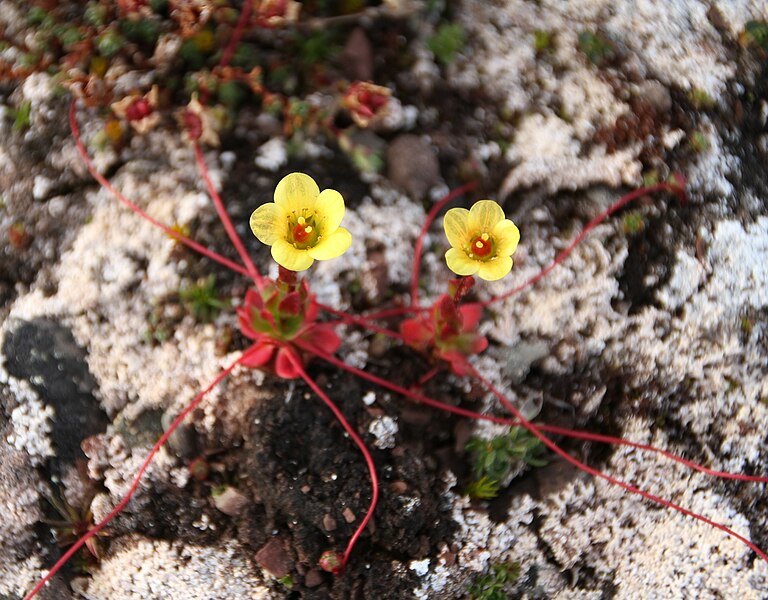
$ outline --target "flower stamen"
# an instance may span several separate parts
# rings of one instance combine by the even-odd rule
[[[487,232],[483,232],[480,236],[478,236],[473,239],[468,253],[470,257],[487,258],[492,253],[493,247],[492,241],[490,236]]]

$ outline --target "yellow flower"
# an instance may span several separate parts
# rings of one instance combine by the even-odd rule
[[[283,178],[276,187],[273,202],[264,204],[254,211],[250,218],[250,226],[256,237],[263,243],[271,246],[271,255],[278,264],[291,271],[302,271],[308,269],[315,260],[326,260],[341,256],[351,245],[351,233],[340,226],[345,212],[344,201],[340,193],[331,189],[320,191],[312,177],[302,173],[292,173]]]
[[[516,250],[520,237],[519,230],[512,221],[506,219],[502,208],[496,202],[489,200],[480,200],[469,209],[455,208],[447,212],[444,221],[444,227],[448,240],[452,247],[446,253],[445,257],[449,269],[458,275],[465,276],[477,274],[480,278],[489,281],[496,281],[510,272],[513,262],[511,256]]]

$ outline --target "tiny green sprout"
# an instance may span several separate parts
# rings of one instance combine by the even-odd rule
[[[500,489],[500,483],[496,480],[491,480],[486,476],[482,476],[481,478],[470,483],[467,488],[466,492],[469,497],[478,500],[492,500],[498,496]]]
[[[322,63],[328,62],[339,49],[335,42],[335,34],[332,30],[326,29],[321,29],[316,31],[305,34],[297,35],[294,40],[297,48],[296,53],[300,59],[302,65],[306,67]]]
[[[489,573],[477,579],[469,591],[472,600],[505,600],[509,597],[504,588],[515,583],[519,578],[521,569],[520,564],[516,562],[502,563],[493,565]]]
[[[31,123],[31,101],[23,101],[17,109],[10,111],[13,118],[13,123],[12,127],[13,131],[20,132],[29,128]]]
[[[246,96],[246,90],[238,81],[224,81],[218,86],[217,93],[218,98],[221,102],[223,104],[229,108],[235,109],[242,103]]]
[[[626,213],[622,219],[622,226],[626,235],[635,235],[641,232],[645,229],[645,219],[643,215],[640,211],[634,210]]]
[[[704,110],[713,108],[715,105],[715,100],[705,91],[699,88],[695,88],[689,91],[688,97],[695,110]]]
[[[552,44],[552,35],[547,31],[542,30],[538,30],[534,32],[534,48],[537,53],[542,53],[550,49]]]
[[[84,13],[84,20],[90,25],[94,27],[101,27],[106,23],[107,17],[107,8],[102,4],[94,0],[93,0],[87,4]]]
[[[599,32],[583,31],[578,34],[578,47],[581,52],[586,55],[589,61],[596,66],[600,66],[611,60],[615,55],[615,44],[607,37]]]
[[[537,467],[544,466],[546,462],[541,455],[545,449],[540,440],[523,427],[516,426],[511,428],[507,434],[488,439],[472,437],[464,448],[473,455],[473,472],[476,479],[470,486],[468,493],[474,498],[487,499],[497,496],[500,484],[510,473],[513,461],[518,460],[530,466]]]
[[[743,39],[745,43],[742,45],[754,45],[760,47],[763,51],[768,51],[768,22],[764,21],[758,21],[754,20],[746,23],[744,32],[740,39]]]
[[[691,133],[688,143],[691,150],[695,153],[700,153],[705,151],[710,147],[710,143],[708,137],[702,132],[697,130]]]
[[[458,23],[442,23],[434,34],[428,39],[427,44],[428,49],[433,53],[438,61],[445,65],[452,63],[456,56],[466,44],[466,34],[462,26]]]
[[[118,54],[123,47],[125,43],[124,39],[116,29],[109,28],[96,38],[96,46],[101,56],[107,58],[111,58]]]
[[[169,4],[168,0],[150,0],[149,4],[152,11],[156,13],[160,13],[164,12],[168,8],[168,4]]]
[[[138,44],[150,47],[154,47],[160,35],[160,26],[158,22],[149,19],[135,20],[125,19],[120,22],[120,29],[123,35],[129,40]]]
[[[65,49],[69,49],[76,44],[86,38],[85,37],[76,26],[70,25],[56,25],[54,28],[53,33]]]
[[[30,25],[40,25],[49,20],[49,15],[42,7],[32,6],[27,14],[27,20]]]
[[[754,325],[754,321],[747,317],[742,317],[740,325],[741,329],[743,333],[749,334],[752,332]]]
[[[293,588],[294,584],[294,582],[293,577],[289,574],[284,576],[277,579],[278,583],[279,583],[289,590]]]
[[[642,174],[642,183],[643,187],[649,187],[655,185],[659,182],[659,174],[656,169],[652,169]]]
[[[216,289],[216,279],[214,275],[211,275],[206,278],[200,280],[195,284],[180,290],[179,295],[182,302],[195,318],[201,321],[206,322],[211,321],[221,309],[227,308],[228,304],[226,300],[221,299]]]

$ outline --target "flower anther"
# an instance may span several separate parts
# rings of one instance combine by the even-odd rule
[[[292,173],[283,178],[276,187],[273,202],[264,204],[254,211],[250,219],[250,226],[255,236],[263,243],[271,246],[272,257],[280,266],[292,271],[302,271],[308,269],[315,260],[326,260],[338,257],[348,249],[351,243],[351,234],[340,225],[345,213],[344,201],[340,193],[331,189],[320,191],[312,177],[302,173]]]
[[[447,212],[444,221],[444,227],[448,240],[452,247],[447,251],[445,257],[449,269],[458,275],[467,276],[477,274],[482,280],[495,281],[506,275],[511,270],[513,263],[511,256],[517,248],[520,237],[519,230],[511,220],[506,219],[502,208],[493,200],[480,200],[469,209],[455,208]]]

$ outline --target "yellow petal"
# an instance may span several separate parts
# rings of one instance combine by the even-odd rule
[[[479,263],[478,276],[482,279],[488,281],[494,281],[500,279],[510,272],[513,262],[510,256],[499,256],[489,261]]]
[[[469,222],[470,211],[463,208],[453,208],[446,212],[443,225],[446,235],[451,246],[456,248],[460,248],[470,243]]]
[[[295,248],[284,239],[277,239],[272,246],[271,251],[272,257],[278,264],[291,271],[302,271],[307,269],[313,264],[314,260],[308,253],[307,250],[300,250]]]
[[[348,230],[338,227],[332,234],[324,236],[315,246],[307,249],[309,256],[318,260],[328,260],[339,256],[345,252],[351,245],[352,237]]]
[[[264,204],[256,209],[252,214],[250,218],[250,226],[255,236],[263,243],[267,245],[272,245],[279,238],[285,239],[287,235],[287,223],[285,211],[274,203],[270,202]]]
[[[455,248],[451,248],[446,252],[445,256],[448,268],[458,275],[467,276],[472,275],[478,271],[480,262],[471,259],[462,251]]]
[[[482,200],[477,202],[471,207],[469,217],[469,230],[477,235],[484,233],[491,233],[494,227],[497,223],[505,218],[503,210],[496,201],[488,200]]]
[[[510,256],[516,251],[520,238],[520,233],[518,227],[510,220],[504,219],[497,223],[493,229],[491,234],[495,243],[496,254],[500,257],[505,256]]]
[[[307,208],[313,211],[316,200],[320,192],[318,187],[314,180],[309,176],[303,173],[291,173],[283,178],[276,187],[274,195],[275,203],[289,213],[295,212],[298,213],[303,209]]]
[[[318,227],[321,235],[328,235],[334,232],[340,225],[345,213],[345,206],[343,198],[338,191],[331,189],[326,189],[320,193],[315,202],[316,224]]]

